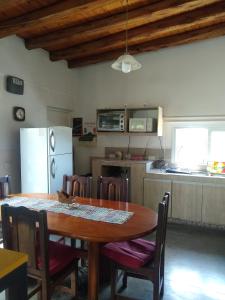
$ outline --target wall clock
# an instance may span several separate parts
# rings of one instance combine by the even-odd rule
[[[22,107],[17,107],[17,106],[13,108],[13,114],[14,120],[19,121],[24,121],[25,119],[25,109]]]
[[[14,94],[23,95],[24,91],[24,81],[21,79],[17,77],[13,76],[7,76],[6,79],[6,90],[9,92]]]

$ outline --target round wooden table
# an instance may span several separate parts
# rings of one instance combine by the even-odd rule
[[[88,300],[98,300],[99,261],[100,251],[100,245],[108,242],[129,240],[146,235],[154,231],[157,225],[157,215],[153,210],[136,204],[105,200],[100,200],[89,198],[85,198],[75,197],[78,203],[103,207],[134,212],[134,214],[128,221],[123,224],[114,224],[89,220],[83,218],[79,218],[59,213],[48,212],[48,228],[51,233],[73,238],[77,238],[88,241]],[[55,199],[55,195],[39,194],[20,194],[20,196],[29,197],[33,197],[51,199]]]

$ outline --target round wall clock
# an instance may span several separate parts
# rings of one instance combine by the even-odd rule
[[[16,121],[24,121],[25,119],[25,109],[22,107],[14,107],[13,110],[13,116]]]

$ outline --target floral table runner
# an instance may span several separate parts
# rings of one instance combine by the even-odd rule
[[[79,217],[91,220],[111,223],[118,224],[122,224],[126,222],[135,213],[126,211],[105,208],[103,207],[99,207],[88,205],[81,204],[77,204],[77,207],[70,206],[67,204],[52,200],[34,198],[22,197],[14,197],[12,198],[8,198],[0,201],[0,205],[4,204],[8,204],[15,207],[22,206],[32,209],[39,210],[46,210],[51,212],[62,213],[76,217]]]

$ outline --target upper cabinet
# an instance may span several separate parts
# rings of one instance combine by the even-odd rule
[[[163,121],[162,114],[162,107],[144,107],[142,108],[106,109],[101,109],[97,110],[97,132],[108,132],[133,133],[144,134],[162,136]]]

